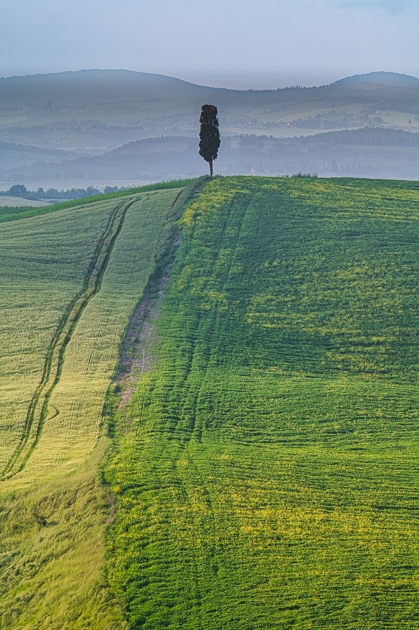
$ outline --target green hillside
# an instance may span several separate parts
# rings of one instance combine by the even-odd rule
[[[155,302],[148,300],[136,340],[108,403],[108,414],[115,431],[115,447],[103,475],[116,499],[116,519],[108,531],[107,577],[112,590],[124,607],[132,628],[218,630],[295,628],[410,629],[418,628],[419,547],[417,514],[418,442],[418,367],[419,188],[415,183],[344,179],[328,181],[308,178],[228,178],[211,181],[189,207],[178,225],[180,240],[167,291],[167,276],[160,279],[165,298],[154,289]]]
[[[3,225],[0,230],[1,336],[2,355],[0,389],[0,461],[2,477],[0,483],[0,628],[121,629],[126,627],[119,606],[110,595],[103,576],[105,521],[110,518],[114,504],[99,481],[98,466],[109,441],[102,417],[105,396],[118,362],[119,347],[133,311],[155,267],[156,247],[168,221],[187,195],[181,183],[169,188],[141,190],[132,195],[111,196],[87,205],[74,204],[71,208],[40,210],[37,216],[21,217]]]
[[[417,509],[419,399],[418,372],[419,184],[412,182],[344,179],[236,177],[173,183],[46,208],[4,212],[0,218],[0,330],[0,630],[248,630],[289,629],[412,630],[418,628],[419,556]]]

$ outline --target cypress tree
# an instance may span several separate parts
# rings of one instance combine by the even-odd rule
[[[200,133],[199,154],[209,163],[210,169],[210,176],[213,177],[213,162],[217,157],[220,144],[219,123],[217,117],[218,110],[216,106],[207,104],[202,106],[200,120]]]

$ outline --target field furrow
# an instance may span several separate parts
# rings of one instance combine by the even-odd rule
[[[105,527],[114,517],[113,501],[100,479],[100,467],[111,442],[101,416],[107,390],[118,364],[120,345],[131,316],[146,287],[153,292],[153,275],[162,263],[166,241],[172,239],[173,222],[180,212],[184,187],[177,183],[155,190],[147,190],[75,209],[53,210],[36,218],[23,218],[0,228],[0,282],[9,290],[0,295],[0,339],[3,343],[0,427],[3,442],[0,452],[3,467],[17,449],[10,476],[0,484],[0,627],[5,630],[47,627],[54,630],[128,630],[120,604],[112,595],[104,578]],[[31,418],[31,427],[26,423],[26,440],[20,441],[33,395],[38,394]],[[13,399],[20,414],[18,423],[11,415]],[[32,346],[24,346],[28,339],[33,340]]]
[[[101,282],[112,248],[121,228],[127,210],[134,200],[126,203],[118,204],[110,214],[108,225],[97,245],[96,251],[84,282],[84,291],[76,297],[69,306],[60,323],[48,350],[41,382],[38,387],[30,403],[22,437],[18,446],[7,465],[3,474],[7,478],[22,470],[34,449],[41,434],[43,422],[48,414],[48,408],[50,396],[60,377],[65,348],[69,341],[82,312],[93,295],[99,290]],[[58,410],[54,408],[52,413],[58,416]]]
[[[2,225],[0,236],[0,345],[1,349],[0,414],[0,470],[4,471],[8,463],[22,444],[22,436],[28,433],[28,417],[32,414],[33,401],[52,366],[57,360],[52,351],[61,328],[77,297],[83,290],[83,285],[96,256],[98,243],[106,230],[110,216],[115,208],[116,203],[107,201],[100,204],[95,204],[44,215]]]
[[[99,256],[97,273],[92,273],[90,293],[79,312],[71,333],[64,346],[59,375],[49,391],[42,430],[35,442],[36,446],[22,471],[10,482],[15,487],[31,483],[45,475],[52,477],[63,475],[79,466],[92,450],[98,440],[105,395],[118,362],[118,351],[131,315],[146,285],[154,265],[154,254],[164,217],[180,191],[169,190],[149,193],[128,202],[117,211],[121,213],[121,221],[115,220],[113,226],[114,234],[104,239],[104,247]]]

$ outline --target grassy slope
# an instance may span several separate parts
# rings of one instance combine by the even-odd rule
[[[125,606],[132,628],[217,630],[267,628],[416,628],[418,624],[419,552],[417,519],[418,437],[418,348],[417,297],[419,270],[419,190],[411,183],[346,180],[231,178],[210,183],[184,214],[182,240],[158,324],[157,366],[142,378],[130,403],[116,413],[118,447],[107,467],[106,476],[117,499],[117,519],[109,533],[108,579]]]
[[[1,379],[0,392],[0,464],[1,474],[23,430],[29,402],[41,378],[46,354],[60,321],[74,298],[82,290],[85,277],[89,270],[115,204],[108,201],[90,206],[30,219],[2,226],[0,234],[0,300],[1,314],[0,343],[2,358],[0,372]]]
[[[132,311],[154,267],[154,252],[164,220],[180,190],[162,190],[113,201],[113,207],[126,207],[125,218],[109,256],[101,250],[103,272],[90,299],[84,306],[65,351],[59,373],[59,380],[52,390],[39,441],[21,473],[15,474],[2,485],[0,504],[1,559],[0,580],[0,628],[119,629],[126,627],[119,608],[110,596],[102,574],[105,518],[112,518],[112,502],[99,482],[97,468],[109,440],[103,435],[89,459],[89,454],[97,440],[103,401],[112,373],[116,366],[118,346]],[[23,221],[6,227],[6,231],[15,230],[17,235],[23,231],[32,245],[33,227],[27,222],[55,222],[57,230],[74,211],[70,210]],[[49,268],[41,261],[35,277],[45,275],[60,288],[60,265],[51,258]],[[37,296],[39,288],[35,283],[30,310],[39,317],[44,315]],[[77,248],[77,241],[70,230],[61,250]],[[91,206],[87,219],[104,205],[99,202]],[[51,247],[58,235],[53,229],[48,240]],[[16,339],[21,331],[17,328],[8,332]],[[8,256],[13,254],[13,241]],[[31,296],[26,286],[28,303]],[[38,353],[45,352],[45,343]],[[58,414],[49,413],[56,407]],[[36,337],[36,325],[32,335]]]
[[[29,207],[0,207],[0,223],[13,221],[49,213],[80,206],[84,206],[89,203],[96,203],[116,199],[134,194],[156,190],[183,188],[184,187],[192,184],[194,180],[173,180],[175,181],[162,182],[129,189],[129,190],[98,196],[61,202],[49,206],[45,206],[37,208]]]
[[[89,461],[71,477],[36,485],[22,493],[2,495],[0,505],[0,559],[0,628],[7,630],[24,629],[88,630],[123,630],[127,627],[118,604],[112,597],[103,576],[104,538],[104,520],[112,516],[112,506],[109,502],[98,479],[97,468],[107,443],[103,440]]]
[[[39,441],[24,470],[8,483],[12,487],[26,485],[48,476],[62,476],[65,472],[74,470],[85,460],[97,441],[105,395],[118,360],[118,350],[131,314],[142,293],[154,266],[154,252],[165,216],[178,195],[180,190],[145,192],[133,203],[126,205],[127,209],[120,233],[117,237],[97,292],[85,306],[65,351],[60,377],[49,400],[48,409]]]

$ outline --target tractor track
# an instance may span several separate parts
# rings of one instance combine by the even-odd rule
[[[60,379],[66,346],[69,342],[76,327],[78,321],[91,298],[99,292],[104,274],[115,243],[122,228],[127,211],[138,199],[125,203],[118,204],[110,215],[107,226],[98,244],[85,278],[82,290],[76,295],[67,308],[62,317],[48,349],[41,380],[30,402],[21,438],[14,452],[3,471],[1,476],[2,480],[8,479],[17,473],[23,470],[38,442],[41,435],[44,422],[48,414],[49,400],[54,389]]]

